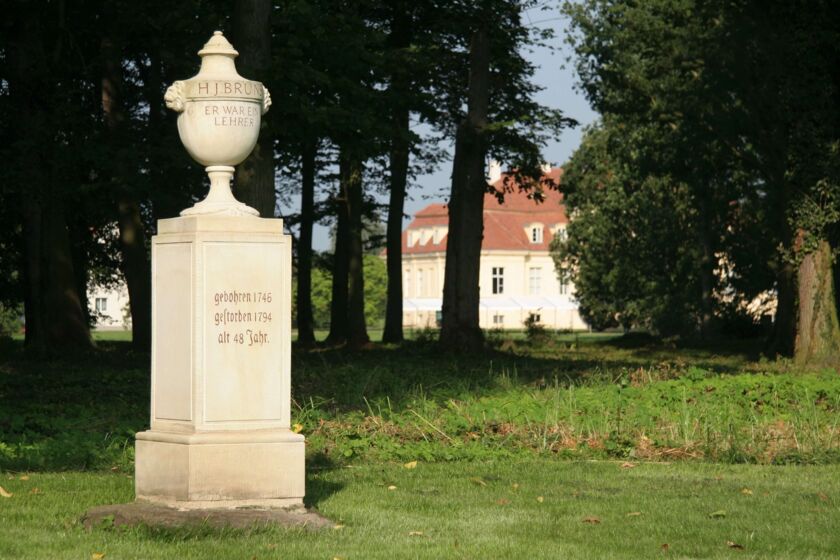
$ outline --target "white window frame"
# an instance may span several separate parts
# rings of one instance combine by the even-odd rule
[[[540,267],[529,267],[529,276],[528,283],[529,295],[540,295],[541,288],[542,268]]]
[[[539,244],[543,242],[543,229],[544,229],[542,225],[532,225],[530,229],[530,242],[533,244]]]
[[[96,311],[102,313],[107,313],[107,308],[108,298],[104,297],[95,297],[95,307]]]
[[[492,294],[499,295],[504,293],[504,267],[492,267],[491,282]]]

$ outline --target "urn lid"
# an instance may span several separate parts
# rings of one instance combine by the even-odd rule
[[[217,30],[197,54],[202,57],[209,55],[224,55],[233,58],[240,54],[233,47],[231,43],[226,39],[221,31]]]

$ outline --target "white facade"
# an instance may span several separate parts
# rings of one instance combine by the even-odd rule
[[[589,328],[579,315],[574,297],[574,287],[570,282],[560,283],[553,260],[547,252],[483,251],[481,255],[480,274],[480,324],[481,328],[521,329],[531,313],[539,317],[539,324],[556,329],[581,330]],[[445,264],[445,253],[407,255],[403,257],[403,324],[408,328],[437,327],[442,300]]]

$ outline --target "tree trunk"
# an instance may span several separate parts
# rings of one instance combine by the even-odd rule
[[[305,142],[302,147],[301,183],[302,181],[300,229],[298,248],[297,285],[297,316],[298,344],[305,346],[312,346],[315,342],[311,293],[312,279],[312,243],[314,220],[314,202],[315,164],[317,151],[316,142]]]
[[[771,356],[792,356],[794,352],[794,342],[796,335],[796,269],[781,255],[778,259],[779,270],[776,276],[777,306],[773,325],[773,329],[765,347],[765,352]]]
[[[701,289],[700,300],[701,305],[700,328],[700,335],[703,340],[708,340],[713,334],[714,305],[713,298],[713,292],[715,281],[714,264],[715,266],[714,251],[712,241],[708,195],[701,191],[698,195],[699,208],[698,241],[700,248],[700,285]],[[708,189],[708,185],[703,186]]]
[[[44,315],[41,320],[47,331],[47,341],[50,347],[87,348],[92,345],[90,334],[76,286],[76,278],[71,254],[69,234],[63,206],[59,200],[51,200],[44,208],[42,223],[41,249],[43,261],[42,268]]]
[[[37,201],[25,196],[23,203],[23,237],[24,241],[23,260],[25,335],[25,348],[38,352],[44,351],[47,347],[47,335],[43,321],[45,314],[41,287],[43,283],[41,267],[42,262],[41,253],[42,210]]]
[[[91,231],[84,216],[80,215],[68,224],[68,229],[76,282],[76,287],[85,323],[90,327],[92,323],[88,295],[88,283],[89,273],[87,249],[93,238]]]
[[[828,241],[821,240],[816,250],[803,256],[797,272],[798,282],[798,309],[797,332],[795,342],[795,357],[798,362],[836,367],[840,365],[840,331],[834,289],[832,249]]]
[[[409,112],[407,107],[400,107],[394,113],[394,130],[390,158],[390,185],[389,210],[386,235],[387,297],[383,342],[392,343],[401,343],[403,338],[402,247],[402,226],[409,160]]]
[[[27,348],[39,351],[50,349],[91,348],[92,342],[78,292],[61,189],[56,188],[56,174],[41,155],[44,148],[52,145],[53,139],[49,136],[52,104],[50,98],[55,86],[46,52],[39,5],[23,4],[20,20],[12,29],[7,52],[10,114],[23,115],[27,118],[13,119],[10,149],[18,169],[13,186],[20,196],[23,218],[24,255],[24,290]],[[61,49],[57,47],[53,51],[55,59],[60,57]]]
[[[113,164],[109,170],[118,198],[117,205],[123,273],[127,286],[132,324],[132,346],[139,351],[149,351],[151,343],[151,276],[148,252],[146,248],[146,235],[137,196],[124,181],[119,166]],[[130,148],[126,145],[125,117],[122,94],[123,80],[120,54],[112,40],[107,35],[101,40],[102,69],[101,92],[102,109],[109,149],[113,150],[111,162],[120,161],[119,152]]]
[[[339,195],[335,200],[337,222],[336,227],[332,277],[332,296],[330,308],[330,329],[326,342],[331,345],[338,345],[347,342],[349,333],[348,318],[348,263],[349,229],[347,209],[347,205],[343,192],[339,191]]]
[[[240,54],[236,61],[239,73],[248,79],[266,82],[271,75],[271,15],[272,3],[268,0],[239,0],[234,3],[233,22],[233,37],[235,47]],[[275,189],[275,172],[273,142],[270,121],[267,115],[263,118],[258,142],[250,156],[237,168],[234,184],[235,195],[242,202],[259,211],[261,217],[274,218],[276,198]]]
[[[362,216],[363,192],[362,165],[359,160],[352,156],[342,157],[341,172],[341,181],[346,201],[348,232],[347,250],[348,276],[348,342],[351,348],[359,348],[370,341],[366,328],[364,288],[363,260],[364,256],[362,235],[363,231]]]
[[[391,95],[394,105],[392,115],[391,142],[389,158],[390,179],[389,204],[386,237],[387,296],[384,329],[382,341],[388,343],[400,343],[404,340],[403,325],[402,226],[409,164],[410,146],[410,115],[409,100],[411,95],[412,77],[410,68],[399,63],[392,71]],[[389,39],[389,47],[396,52],[406,51],[411,44],[413,28],[410,12],[411,8],[402,1],[393,6],[392,29]]]
[[[479,351],[483,345],[483,334],[479,326],[479,274],[481,245],[483,233],[483,201],[487,186],[485,176],[485,129],[487,125],[489,96],[489,37],[485,26],[481,26],[471,37],[468,113],[457,129],[449,209],[449,218],[440,340],[444,347],[457,351]]]

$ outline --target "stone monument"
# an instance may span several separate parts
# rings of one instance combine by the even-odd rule
[[[291,243],[280,219],[259,219],[257,211],[235,200],[229,188],[235,166],[248,156],[256,144],[261,118],[270,106],[269,93],[261,83],[242,78],[234,68],[237,52],[218,30],[198,53],[201,58],[200,71],[189,80],[175,82],[165,93],[166,106],[180,113],[177,121],[180,138],[191,156],[205,167],[211,182],[208,196],[176,218],[160,220],[152,245],[152,300],[153,312],[151,402],[151,428],[136,435],[136,499],[187,508],[209,508],[251,506],[287,507],[301,504],[304,493],[304,437],[290,430],[291,279]]]

